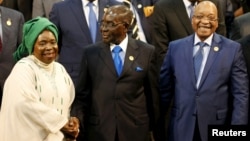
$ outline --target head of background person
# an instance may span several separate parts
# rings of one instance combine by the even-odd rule
[[[194,30],[200,39],[202,41],[203,41],[209,37],[209,36],[215,32],[218,26],[218,14],[217,9],[213,2],[207,1],[203,1],[199,3],[195,8],[194,14],[192,20],[192,26]]]
[[[26,56],[33,54],[37,59],[46,64],[50,64],[52,62],[57,58],[58,54],[58,43],[57,45],[58,39],[58,30],[56,26],[46,18],[42,17],[38,17],[25,22],[25,23],[23,27],[23,36],[22,43],[21,43],[16,51],[13,55],[14,59],[17,61]]]
[[[194,3],[198,2],[198,3],[202,1],[203,0],[188,0],[192,3]]]
[[[125,38],[129,28],[131,22],[133,18],[133,14],[131,10],[126,6],[122,5],[115,5],[110,7],[105,11],[105,12],[102,18],[100,29],[102,34],[102,38],[103,42],[110,44],[110,43],[115,44],[120,44],[121,41]]]

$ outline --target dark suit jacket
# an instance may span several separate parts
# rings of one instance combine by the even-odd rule
[[[151,19],[152,24],[152,43],[156,48],[156,50],[159,55],[159,64],[160,66],[162,62],[165,55],[167,51],[169,42],[178,39],[185,37],[193,33],[194,32],[192,27],[191,22],[186,11],[185,4],[184,6],[183,0],[160,0],[160,1],[156,3],[154,8],[154,12]],[[216,32],[222,35],[226,35],[226,29],[224,21],[224,17],[223,12],[221,8],[218,8],[219,18],[219,26]],[[215,3],[217,7],[220,7],[220,3],[216,0],[209,0]]]
[[[30,20],[32,16],[32,6],[33,0],[3,0],[3,1],[2,5],[6,7],[8,7],[12,9],[14,9],[21,12],[24,16],[25,20],[26,21]]]
[[[174,96],[174,102],[171,115],[169,131],[170,141],[191,141],[193,137],[196,119],[197,116],[199,130],[201,135],[202,141],[207,141],[208,133],[208,125],[221,125],[226,124],[229,119],[231,124],[247,124],[248,118],[248,106],[249,94],[247,70],[244,58],[240,44],[217,34],[214,34],[211,47],[200,83],[198,90],[196,87],[196,83],[193,62],[193,50],[194,34],[185,38],[171,42],[169,43],[169,49],[162,66],[160,78],[160,89],[163,105],[166,106],[169,104],[170,98]],[[233,96],[233,101],[231,104],[229,98]],[[218,46],[218,51],[213,49]]]
[[[147,42],[152,42],[150,41],[151,39],[151,26],[149,22],[149,20],[150,16],[146,17],[145,15],[144,8],[148,8],[150,6],[154,6],[154,4],[158,1],[160,0],[132,0],[132,2],[131,2],[134,7],[137,11],[140,18],[140,23],[141,21],[142,26]]]
[[[76,96],[72,111],[72,115],[75,115],[80,118],[86,132],[87,141],[109,141],[114,140],[117,131],[119,140],[120,141],[149,141],[149,127],[153,125],[158,116],[158,101],[159,101],[157,77],[155,63],[156,60],[154,52],[154,47],[146,43],[129,38],[123,70],[120,77],[117,75],[109,45],[99,42],[85,49],[82,62],[80,78],[76,90]]]
[[[82,57],[82,50],[85,46],[93,43],[91,37],[91,35],[86,19],[83,9],[81,0],[67,0],[65,1],[59,2],[54,4],[51,11],[49,19],[58,27],[59,31],[59,43],[60,53],[58,62],[59,61],[64,66],[71,77],[75,85],[79,75],[78,77],[80,69],[80,64]],[[105,8],[110,6],[111,5],[116,4],[110,0],[99,0],[99,16],[98,21],[100,22],[102,18],[104,11]],[[98,41],[102,40],[101,39],[101,35],[98,28],[98,31],[96,39]]]
[[[250,12],[248,13],[246,13],[240,16],[235,18],[233,23],[232,26],[230,34],[230,39],[235,40],[241,39],[241,38],[246,36],[246,35],[250,34]]]
[[[1,53],[0,54],[0,89],[3,89],[4,82],[11,71],[15,63],[15,62],[12,55],[15,51],[20,43],[21,43],[22,37],[22,31],[24,20],[24,19],[23,15],[19,12],[15,10],[7,8],[0,6],[1,13],[2,35],[2,42],[3,48]],[[0,95],[0,101],[1,103],[2,94],[1,92]]]
[[[241,44],[243,52],[244,57],[245,57],[247,69],[249,81],[250,79],[250,33],[249,35],[245,35],[247,36],[240,38],[242,39],[237,40],[237,42],[239,42]],[[248,120],[248,125],[250,125],[250,109],[249,107]],[[249,89],[250,87],[250,82],[249,84]],[[250,105],[249,106],[250,108]]]
[[[33,0],[32,14],[32,18],[34,18],[38,16],[40,16],[44,17],[49,18],[49,14],[51,10],[54,3],[62,1],[63,0]]]

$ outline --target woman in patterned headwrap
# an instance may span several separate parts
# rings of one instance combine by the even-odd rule
[[[25,23],[23,29],[23,40],[14,55],[15,60],[18,61],[12,70],[4,85],[2,105],[0,113],[0,141],[61,141],[66,140],[66,136],[69,137],[76,138],[78,134],[79,123],[78,119],[69,115],[71,105],[75,95],[74,87],[71,79],[65,70],[63,66],[55,61],[58,54],[58,47],[57,43],[58,37],[58,31],[55,25],[45,18],[38,17]]]

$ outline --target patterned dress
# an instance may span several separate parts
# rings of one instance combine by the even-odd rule
[[[73,82],[62,65],[56,62],[53,62],[49,64],[44,64],[32,55],[30,55],[16,63],[11,73],[7,79],[4,86],[2,106],[0,113],[0,141],[63,141],[63,135],[59,130],[67,123],[71,106],[75,96],[75,92]]]

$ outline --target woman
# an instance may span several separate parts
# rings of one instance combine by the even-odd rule
[[[71,105],[75,95],[74,87],[72,81],[63,66],[55,61],[58,54],[58,47],[57,43],[58,37],[58,31],[55,25],[45,18],[38,17],[25,23],[23,29],[23,39],[18,49],[14,54],[14,58],[18,61],[12,70],[4,85],[2,105],[0,113],[0,141],[7,141],[59,141],[66,140],[65,136],[76,138],[78,134],[79,123],[78,119],[69,115]]]

